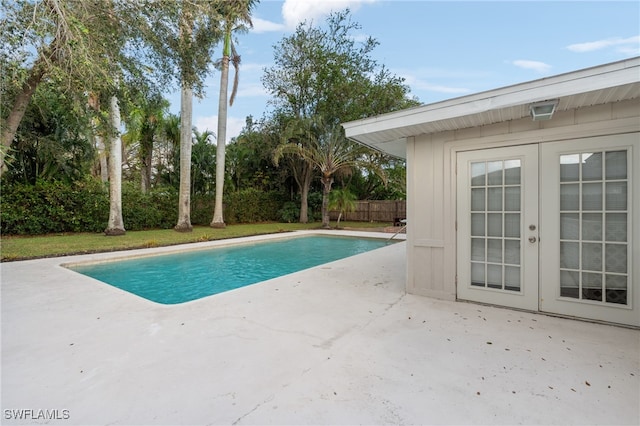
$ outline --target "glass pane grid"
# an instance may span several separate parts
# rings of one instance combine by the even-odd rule
[[[626,305],[629,285],[628,267],[629,261],[629,248],[627,235],[629,214],[628,209],[628,192],[627,151],[602,151],[560,155],[560,296],[581,300]]]
[[[521,292],[521,269],[520,265],[521,251],[520,237],[521,203],[521,159],[516,159],[502,160],[471,163],[470,191],[471,213],[471,285],[475,287],[502,291]]]

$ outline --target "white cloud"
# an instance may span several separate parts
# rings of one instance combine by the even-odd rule
[[[281,31],[285,30],[285,25],[281,24],[258,18],[252,18],[253,27],[251,31],[255,33],[261,33],[270,32]]]
[[[300,23],[306,21],[310,21],[318,18],[322,18],[333,11],[338,11],[349,7],[352,11],[356,11],[362,4],[367,4],[375,2],[377,0],[285,0],[282,9],[282,14],[286,27],[290,29],[294,28]]]
[[[552,68],[551,65],[539,61],[525,60],[516,60],[511,63],[518,67],[535,71],[539,73],[547,73]]]
[[[640,45],[638,46],[620,46],[615,50],[619,53],[629,56],[636,56],[640,55]]]
[[[567,46],[568,50],[579,53],[589,52],[611,47],[615,47],[617,51],[623,53],[638,54],[640,49],[640,36],[632,36],[634,37],[622,38],[618,37],[599,40],[590,42],[578,43]]]
[[[239,85],[238,89],[237,98],[252,97],[264,97],[270,95],[265,89],[262,84],[258,83],[252,83],[242,84],[242,80]]]
[[[262,76],[262,70],[269,66],[269,64],[265,64],[257,62],[241,62],[240,65],[240,72],[242,73],[247,72],[258,71]]]
[[[208,130],[217,135],[218,116],[216,114],[211,116],[201,116],[195,117],[194,125],[200,133]],[[227,144],[233,137],[237,137],[246,123],[245,118],[238,118],[229,116],[227,120],[226,139]]]
[[[427,91],[450,94],[462,94],[470,92],[470,90],[466,88],[449,86],[433,84],[425,80],[410,74],[402,73],[402,77],[405,79],[405,83],[411,88],[411,95],[417,95],[416,91]]]

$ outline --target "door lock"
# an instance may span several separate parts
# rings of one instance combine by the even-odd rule
[[[537,240],[535,236],[532,236],[528,238],[529,242],[531,243],[535,243]]]

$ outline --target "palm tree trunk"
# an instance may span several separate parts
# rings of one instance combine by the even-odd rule
[[[224,228],[225,226],[223,215],[223,200],[225,173],[226,134],[227,116],[227,97],[228,85],[229,63],[229,56],[224,55],[222,59],[221,77],[218,116],[217,145],[216,159],[215,202],[213,219],[210,226],[214,228]]]
[[[143,133],[140,145],[141,153],[141,193],[147,193],[151,188],[152,155],[153,151],[153,135],[148,128],[147,132]]]
[[[144,194],[148,192],[151,188],[151,168],[150,164],[151,162],[150,155],[146,155],[141,165],[141,192]]]
[[[330,176],[323,176],[322,179],[323,188],[322,211],[322,228],[330,228],[330,218],[328,205],[329,203],[329,195],[333,181],[333,178]]]
[[[112,96],[110,100],[110,120],[113,134],[110,139],[109,156],[109,163],[108,167],[109,173],[110,205],[108,225],[104,232],[107,236],[125,235],[125,230],[123,222],[122,209],[122,143],[120,135],[120,128],[121,124],[120,111],[117,96]]]
[[[191,161],[192,142],[191,137],[192,107],[192,100],[193,90],[183,80],[181,92],[181,114],[180,137],[180,165],[179,208],[178,221],[174,229],[179,232],[190,232],[193,230],[190,219]]]

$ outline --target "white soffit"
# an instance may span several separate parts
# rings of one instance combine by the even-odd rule
[[[398,157],[406,158],[405,146],[407,137],[480,126],[528,117],[530,103],[559,98],[559,104],[556,112],[640,97],[640,57],[626,60],[528,82],[431,104],[421,106],[343,124],[347,137],[362,144]]]

